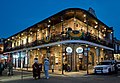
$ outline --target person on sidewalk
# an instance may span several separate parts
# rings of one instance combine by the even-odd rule
[[[48,58],[45,58],[44,61],[44,71],[46,79],[49,79],[49,71],[48,73],[50,63],[49,62]]]
[[[0,62],[0,74],[1,76],[4,69],[4,66],[2,62]]]
[[[52,64],[51,69],[52,67],[52,72],[54,72],[54,64]]]
[[[38,75],[38,79],[42,78],[41,77],[42,65],[42,63],[40,63],[39,66]]]
[[[10,76],[8,75],[13,75],[13,65],[12,60],[9,60],[8,65],[8,70],[7,75]]]
[[[37,75],[39,79],[39,69],[38,58],[35,58],[34,60],[34,64],[32,65],[33,71],[33,78],[36,79]]]

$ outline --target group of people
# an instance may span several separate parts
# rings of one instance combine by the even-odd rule
[[[38,62],[38,58],[35,58],[34,60],[34,64],[32,65],[33,71],[33,77],[35,80],[38,76],[38,79],[40,79],[42,68],[42,64],[39,64]],[[49,59],[47,58],[44,59],[44,65],[43,63],[44,68],[45,78],[48,79],[49,79],[49,71],[48,73],[50,62],[49,64]]]
[[[63,70],[65,70],[65,72],[70,72],[71,70],[70,65],[66,64],[63,64]]]

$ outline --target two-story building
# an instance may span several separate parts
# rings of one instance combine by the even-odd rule
[[[101,21],[94,15],[90,13],[90,12],[83,9],[77,8],[70,8],[62,11],[37,23],[32,26],[29,27],[24,30],[17,33],[9,37],[5,40],[5,52],[12,60],[15,67],[16,68],[21,68],[23,67],[28,69],[31,68],[35,58],[37,57],[39,61],[39,63],[43,63],[44,59],[44,58],[48,57],[50,62],[50,68],[53,63],[55,70],[62,71],[63,67],[63,64],[67,64],[67,65],[72,71],[85,70],[89,67],[91,68],[99,62],[105,59],[113,59],[113,50],[114,52],[113,43],[113,36],[114,32],[113,28],[109,27]]]

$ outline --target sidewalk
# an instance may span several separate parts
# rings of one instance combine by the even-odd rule
[[[53,73],[49,71],[50,73],[50,74],[63,76],[66,77],[79,77],[87,75],[87,72],[85,71],[73,72],[63,72],[63,73],[62,75],[62,71],[57,71],[53,72]]]
[[[14,75],[12,76],[7,76],[7,72],[6,69],[3,73],[3,76],[0,76],[0,80],[1,82],[4,81],[17,80],[28,79],[32,79],[32,73],[33,72],[29,71],[30,72],[26,71],[14,70]],[[72,72],[64,72],[64,73],[63,75],[61,71],[57,71],[51,72],[51,70],[49,70],[50,76],[52,77],[56,76],[69,77],[80,77],[87,76],[86,71]],[[43,78],[44,77],[44,73],[42,71],[41,77]]]
[[[18,70],[20,71],[16,70],[13,70],[13,75],[12,76],[8,76],[7,74],[7,70],[6,68],[3,72],[3,74],[4,75],[0,76],[0,81],[6,81],[15,80],[19,80],[23,78],[21,77],[29,77],[30,79],[32,76],[32,72],[22,71]],[[31,77],[30,77],[30,76],[31,76]]]

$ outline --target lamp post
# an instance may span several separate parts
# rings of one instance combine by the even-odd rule
[[[87,74],[89,74],[88,67],[89,60],[88,62],[89,59],[88,52],[88,46],[87,48]]]
[[[62,29],[62,39],[61,37],[62,41],[64,40],[63,35],[64,37],[64,30],[63,21],[63,17],[61,16]],[[63,65],[63,43],[62,46],[62,74],[64,74]]]
[[[89,49],[87,44],[86,46],[86,50],[87,54],[87,74],[89,74],[88,67],[88,66],[89,60],[88,62],[89,58],[88,53]]]
[[[63,67],[63,43],[62,46],[62,74],[64,74]]]
[[[62,74],[64,74],[63,65],[63,43],[62,46]],[[64,32],[62,35],[62,42],[63,40],[63,36]],[[62,29],[63,27],[63,22],[62,24]],[[63,29],[62,30],[63,32]]]
[[[28,53],[28,49],[26,50],[27,60],[27,72],[28,70],[28,66],[29,62],[28,64],[29,59],[27,58],[29,58]]]

